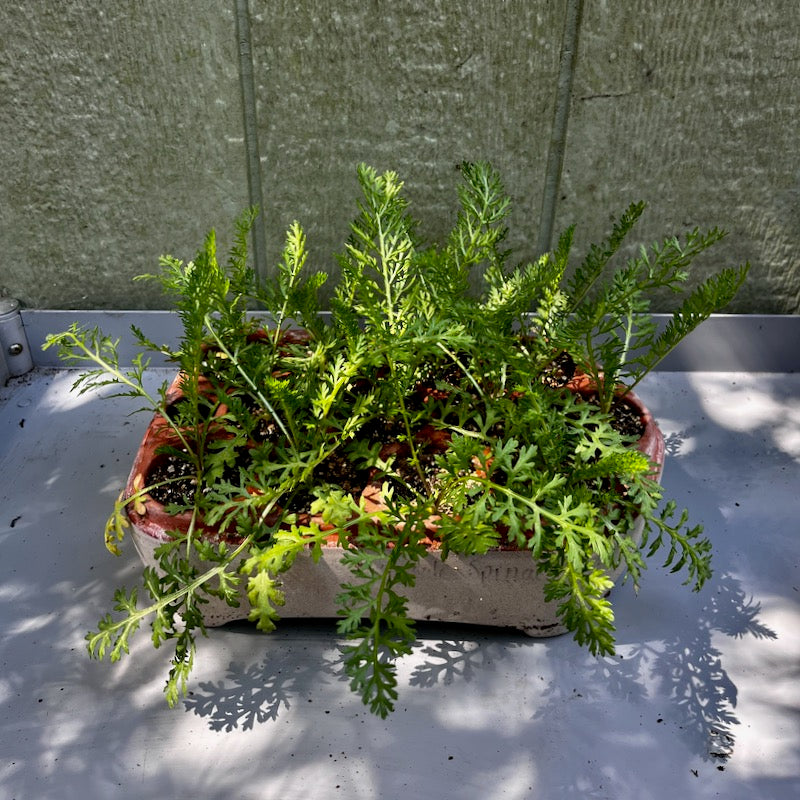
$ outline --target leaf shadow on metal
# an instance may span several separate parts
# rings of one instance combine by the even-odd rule
[[[184,709],[208,720],[208,726],[211,731],[253,730],[257,723],[273,722],[299,702],[310,702],[324,683],[340,683],[344,688],[350,682],[344,671],[344,656],[339,648],[346,642],[336,634],[334,626],[317,628],[314,621],[288,621],[283,622],[282,633],[268,636],[267,654],[260,660],[247,663],[243,660],[230,661],[223,678],[215,681],[200,681],[191,688],[183,702]],[[458,681],[470,682],[475,675],[493,671],[514,649],[534,641],[518,632],[516,642],[506,631],[473,626],[445,626],[420,622],[412,659],[417,662],[408,680],[410,686],[430,688],[438,684],[448,685]],[[244,623],[234,623],[230,628],[263,641],[262,635]],[[345,696],[346,702],[354,702],[348,691]],[[454,628],[462,635],[453,639]],[[300,639],[307,644],[298,647]]]
[[[758,620],[762,604],[745,594],[740,582],[728,572],[711,579],[706,590],[709,600],[695,621],[677,628],[666,639],[632,644],[621,648],[618,657],[595,660],[593,668],[584,673],[581,694],[590,703],[601,703],[607,695],[641,705],[644,711],[653,706],[647,702],[655,696],[664,698],[663,712],[656,722],[668,726],[691,752],[705,761],[722,765],[732,756],[735,744],[735,728],[741,723],[736,713],[738,689],[724,665],[722,652],[714,643],[716,633],[734,638],[777,639],[777,634]],[[572,698],[565,696],[565,681],[557,676],[548,686],[549,702],[536,711],[535,718],[547,718],[556,706]]]
[[[509,656],[509,651],[531,641],[525,637],[524,641],[516,642],[504,635],[502,639],[493,638],[492,634],[480,637],[466,633],[462,638],[445,638],[427,643],[419,652],[426,659],[414,669],[409,680],[411,686],[430,688],[438,684],[449,685],[458,680],[468,682],[477,674],[482,674],[496,669],[498,663]]]
[[[252,731],[257,723],[276,721],[282,711],[286,712],[303,697],[312,693],[315,686],[325,682],[326,675],[333,681],[338,678],[336,653],[319,641],[314,642],[324,652],[299,654],[298,650],[317,650],[317,646],[299,647],[293,633],[290,640],[273,633],[262,648],[266,653],[262,659],[249,662],[238,660],[229,662],[224,678],[216,681],[198,682],[183,701],[184,709],[208,720],[209,730],[227,732],[237,729]],[[230,628],[249,634],[251,639],[264,643],[264,636],[244,623],[236,623]],[[306,627],[301,625],[300,630],[301,636]]]

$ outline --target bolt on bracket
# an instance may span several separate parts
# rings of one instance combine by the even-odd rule
[[[0,298],[0,385],[4,385],[10,377],[18,377],[30,371],[33,367],[33,363],[30,348],[23,326],[19,302],[12,298]]]

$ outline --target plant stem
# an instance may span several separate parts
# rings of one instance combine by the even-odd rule
[[[244,371],[238,358],[230,352],[214,329],[208,316],[205,319],[206,326],[214,338],[216,343],[225,354],[256,395],[258,399],[269,412],[280,429],[291,445],[293,453],[297,454],[297,445],[295,439],[286,426],[281,418],[270,403],[263,394],[249,375]]]
[[[408,412],[404,400],[404,394],[401,389],[394,359],[389,358],[388,361],[392,378],[392,383],[396,391],[398,404],[405,431],[408,444],[410,449],[411,461],[420,479],[427,495],[431,493],[431,487],[419,458],[419,453],[415,443]]]
[[[473,376],[462,363],[456,354],[452,353],[445,345],[440,342],[436,342],[437,345],[462,371],[476,390],[481,398],[485,398],[484,392],[476,380]],[[505,372],[505,365],[502,366]]]
[[[226,559],[226,561],[206,571],[190,582],[168,594],[160,597],[150,605],[145,608],[137,610],[115,624],[88,639],[88,647],[90,654],[94,657],[96,642],[102,638],[108,639],[110,632],[122,628],[130,629],[133,624],[137,628],[140,621],[184,596],[192,595],[202,586],[224,571],[235,558],[247,547],[251,544],[253,535],[249,534]]]
[[[387,316],[388,325],[390,333],[395,333],[395,329],[394,302],[392,294],[392,283],[388,268],[387,260],[385,236],[382,224],[383,208],[376,216],[376,223],[378,230],[378,236],[379,252],[381,263],[381,272],[384,284],[384,292],[386,300],[386,304],[385,308]]]

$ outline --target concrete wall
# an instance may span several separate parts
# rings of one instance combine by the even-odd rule
[[[164,304],[129,279],[154,268],[162,251],[190,258],[209,226],[225,230],[249,198],[236,16],[243,0],[83,0],[58,4],[42,1],[2,4],[0,17],[0,290],[35,308],[154,308]],[[257,141],[266,229],[266,265],[274,263],[290,220],[303,222],[317,267],[331,267],[354,211],[355,165],[362,161],[401,172],[426,234],[438,236],[452,221],[457,162],[488,158],[500,169],[515,203],[511,241],[521,257],[534,258],[567,1],[355,0],[322,3],[249,0]],[[800,108],[800,19],[795,1],[585,0],[555,228],[578,222],[576,255],[608,230],[610,219],[635,198],[651,203],[637,236],[645,242],[695,226],[724,226],[731,234],[702,262],[704,270],[751,260],[751,278],[731,312],[800,313],[800,143],[797,131]]]
[[[234,16],[230,4],[209,0],[52,2],[35,0],[0,4],[0,288],[32,307],[131,308],[156,305],[143,283],[131,284],[132,275],[154,271],[162,252],[194,253],[207,228],[234,217],[248,202],[243,166],[242,121]]]

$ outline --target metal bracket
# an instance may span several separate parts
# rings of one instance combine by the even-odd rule
[[[4,385],[10,377],[18,377],[30,371],[34,366],[29,345],[24,329],[18,300],[8,298],[0,298],[0,385]]]

